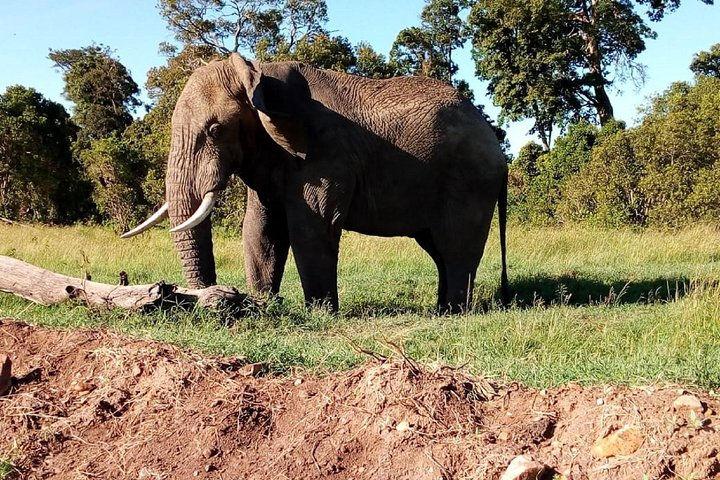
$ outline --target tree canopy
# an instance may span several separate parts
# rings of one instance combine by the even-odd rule
[[[637,62],[638,55],[645,50],[645,41],[656,37],[645,19],[635,11],[638,5],[646,8],[645,16],[652,21],[658,21],[667,13],[678,8],[680,1],[630,0],[540,0],[528,2],[520,0],[476,0],[467,21],[473,30],[473,51],[478,77],[489,82],[489,91],[505,118],[512,120],[534,119],[533,131],[538,133],[546,149],[550,146],[553,128],[581,119],[598,119],[602,125],[614,117],[614,111],[607,88],[629,78],[642,83],[645,68]]]
[[[709,50],[700,52],[695,55],[690,65],[690,69],[695,73],[699,75],[705,75],[720,78],[720,42],[711,46]]]
[[[124,65],[114,58],[108,47],[92,45],[79,49],[51,50],[49,57],[62,72],[65,83],[64,93],[66,98],[75,104],[73,118],[76,124],[82,127],[81,134],[83,138],[92,139],[104,138],[114,132],[121,132],[133,122],[132,111],[142,104],[138,98],[139,88]]]
[[[0,97],[0,213],[5,217],[48,222],[63,222],[77,220],[89,206],[84,197],[88,191],[79,165],[72,156],[71,145],[77,135],[77,127],[71,122],[70,117],[63,106],[47,99],[35,89],[12,85]]]

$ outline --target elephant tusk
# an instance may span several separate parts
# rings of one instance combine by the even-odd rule
[[[204,197],[201,204],[192,216],[183,223],[171,229],[170,232],[180,232],[190,230],[199,224],[209,215],[217,200],[215,192],[207,192]]]
[[[168,216],[169,203],[165,202],[160,208],[141,224],[127,232],[121,235],[120,238],[124,239],[132,237],[141,233],[147,230],[161,221]]]

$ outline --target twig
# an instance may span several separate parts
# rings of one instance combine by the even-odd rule
[[[362,347],[349,337],[343,334],[340,335],[349,343],[350,347],[358,353],[364,354],[369,356],[381,363],[387,362],[387,357],[383,355],[366,349]]]

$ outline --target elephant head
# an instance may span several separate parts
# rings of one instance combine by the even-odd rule
[[[169,215],[173,239],[180,256],[186,280],[191,287],[205,287],[216,283],[210,219],[209,215],[220,192],[225,188],[231,174],[241,171],[257,152],[257,135],[264,133],[259,114],[264,116],[269,129],[273,128],[267,116],[258,113],[259,106],[263,105],[262,89],[258,88],[261,77],[260,66],[234,53],[227,61],[214,62],[198,69],[190,77],[176,104],[172,119],[171,143],[166,176],[166,203],[145,222],[122,236],[126,238],[139,234]],[[291,142],[285,139],[288,149]]]

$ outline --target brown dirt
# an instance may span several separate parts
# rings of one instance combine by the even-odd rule
[[[697,416],[673,410],[672,403],[682,392],[676,387],[583,387],[576,385],[541,391],[515,384],[499,386],[450,368],[420,366],[407,359],[368,364],[351,371],[324,376],[254,377],[239,360],[204,356],[160,343],[140,340],[101,330],[55,330],[35,327],[7,319],[0,321],[0,353],[8,353],[13,361],[13,385],[9,394],[0,398],[0,458],[11,458],[16,468],[15,477],[31,479],[264,479],[268,478],[311,479],[499,479],[513,457],[525,453],[551,467],[546,478],[589,479],[689,479],[720,478],[720,401],[709,393],[693,392],[702,400],[705,412]],[[643,434],[643,445],[633,454],[601,459],[591,456],[591,446],[599,438],[626,425],[635,425]]]

